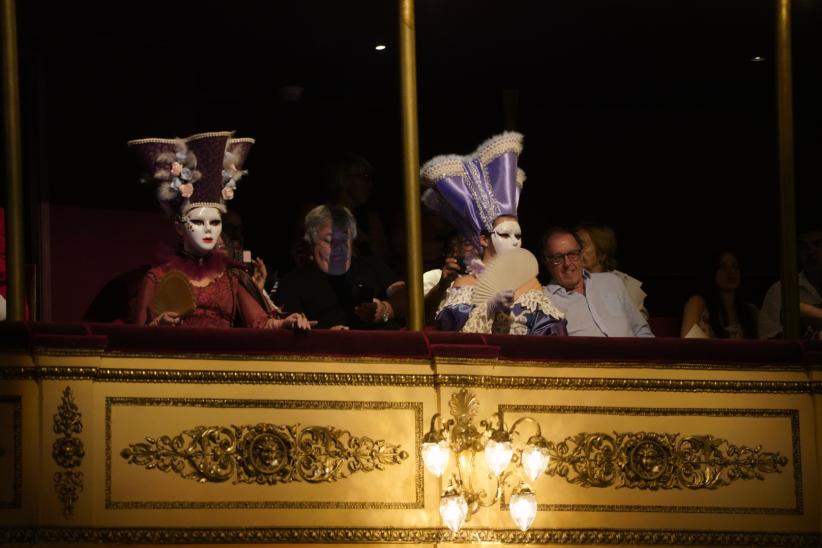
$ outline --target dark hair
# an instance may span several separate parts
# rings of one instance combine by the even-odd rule
[[[546,246],[548,240],[555,235],[562,234],[567,234],[573,237],[581,249],[584,246],[576,234],[567,227],[559,226],[553,226],[545,231],[542,237],[541,242],[541,247],[540,252],[544,254]]]
[[[703,264],[703,270],[701,283],[702,287],[701,294],[705,299],[709,317],[710,328],[716,338],[728,338],[729,334],[726,327],[730,323],[722,303],[716,283],[716,275],[722,256],[726,254],[733,256],[739,263],[739,256],[732,248],[722,247],[716,249]],[[744,339],[757,339],[757,325],[753,314],[749,305],[742,296],[740,276],[740,287],[735,291],[733,305],[737,320],[743,331]]]
[[[367,159],[357,154],[347,152],[338,155],[328,160],[324,168],[323,178],[325,199],[329,202],[336,202],[342,189],[342,182],[345,176],[353,169],[359,167],[370,173],[373,169],[370,163]]]
[[[617,249],[617,241],[615,233],[613,229],[606,225],[594,223],[581,223],[574,228],[574,234],[583,229],[588,233],[596,249],[596,253],[602,265],[604,271],[609,272],[615,270],[618,264],[616,259]]]
[[[441,251],[441,256],[444,258],[451,257],[453,250],[458,249],[461,254],[461,248],[464,238],[456,231],[450,231],[443,244]]]

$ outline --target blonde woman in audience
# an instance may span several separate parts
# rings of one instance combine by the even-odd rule
[[[583,264],[585,269],[593,273],[609,272],[618,276],[623,282],[633,303],[647,321],[649,315],[644,303],[647,294],[642,290],[642,282],[623,272],[616,270],[617,264],[616,254],[617,250],[617,242],[614,230],[608,226],[589,223],[585,223],[577,226],[574,230],[577,237],[583,244]]]

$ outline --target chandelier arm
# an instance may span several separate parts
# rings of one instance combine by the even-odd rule
[[[478,496],[477,501],[478,507],[489,507],[494,505],[501,500],[503,496],[503,492],[504,482],[495,476],[492,476],[496,482],[496,486],[493,492],[494,493],[493,497],[484,500]],[[479,494],[484,494],[485,492],[483,489]]]
[[[442,432],[443,430],[442,422],[440,413],[435,413],[431,418],[430,426],[429,431],[434,432]],[[436,424],[438,420],[440,424],[440,428],[438,430]]]
[[[530,422],[534,424],[537,431],[536,435],[541,437],[541,427],[540,423],[531,417],[526,416],[518,419],[513,423],[509,430],[509,434],[513,435],[516,431],[516,427],[521,423],[526,422]]]

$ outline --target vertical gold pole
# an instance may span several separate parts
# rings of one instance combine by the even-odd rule
[[[782,284],[783,336],[787,339],[798,339],[800,335],[798,277],[797,266],[796,217],[796,207],[794,181],[794,141],[792,95],[791,46],[791,0],[776,0],[777,16],[777,36],[776,51],[778,119],[780,203],[781,223],[781,276]]]
[[[2,0],[3,86],[4,131],[6,160],[6,221],[8,289],[7,318],[11,320],[25,320],[25,305],[24,252],[22,164],[17,46],[17,38],[15,4],[14,0]]]
[[[419,173],[418,124],[417,104],[414,0],[400,0],[400,19],[399,23],[400,47],[401,97],[404,171],[404,187],[406,230],[406,240],[408,307],[407,316],[409,330],[420,331],[424,325],[424,304],[422,284],[422,263]]]

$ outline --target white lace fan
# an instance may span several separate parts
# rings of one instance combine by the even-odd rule
[[[477,305],[484,304],[498,293],[505,290],[516,290],[531,279],[536,277],[538,273],[538,262],[534,255],[527,250],[520,248],[515,248],[497,255],[478,278],[478,282],[473,291],[472,304]]]

